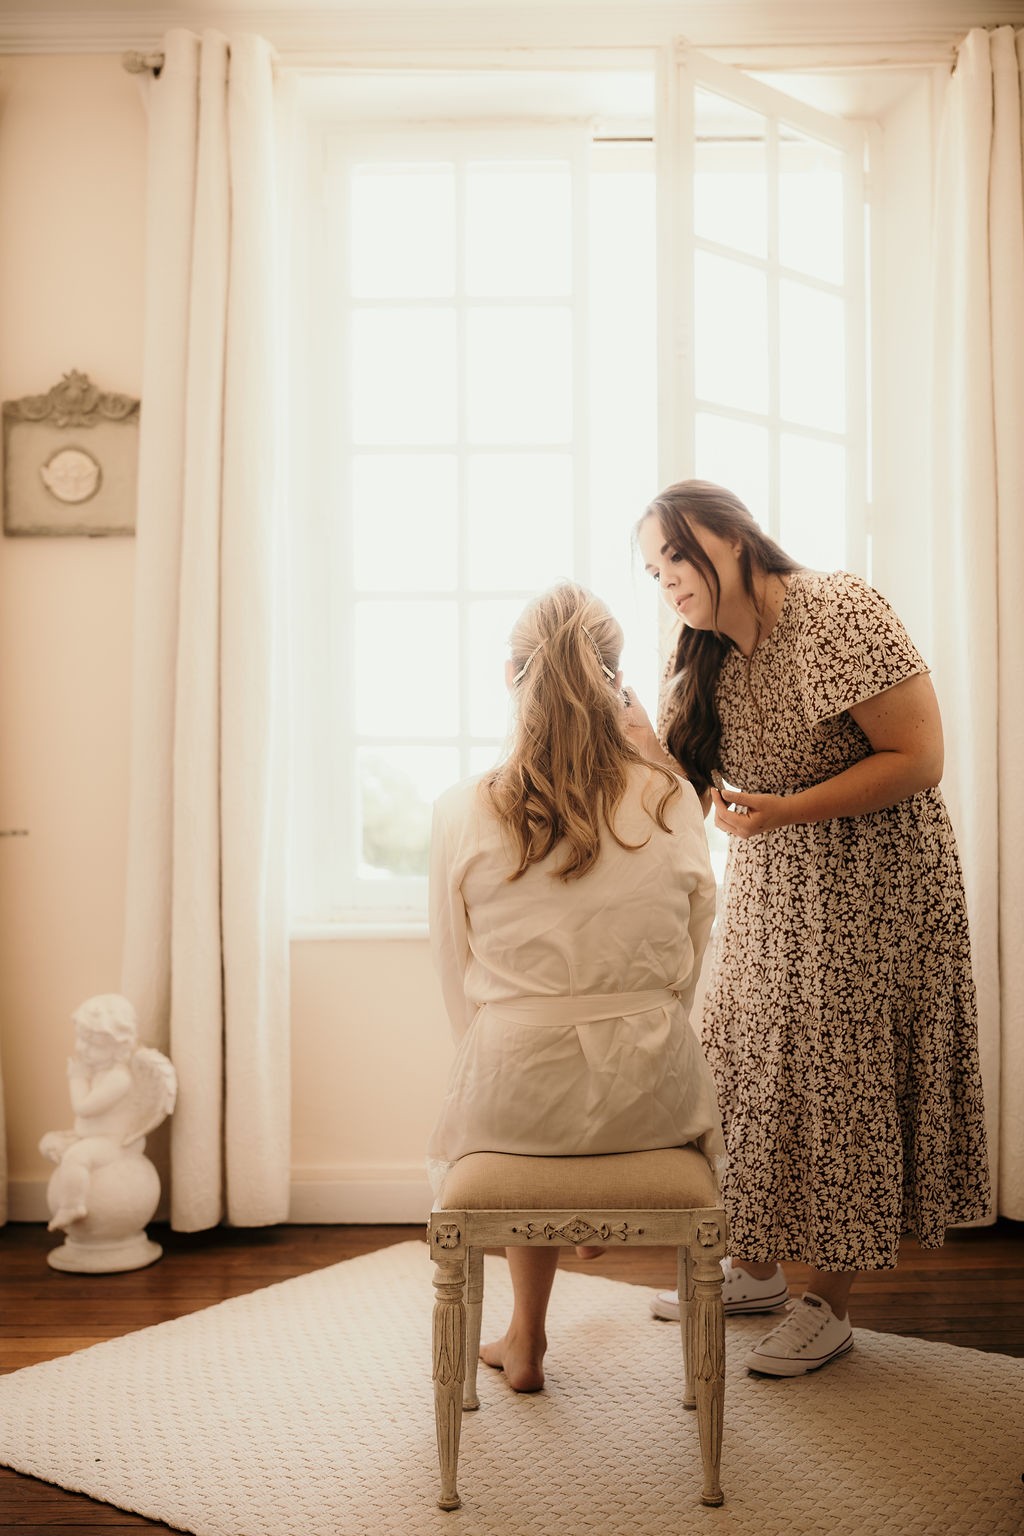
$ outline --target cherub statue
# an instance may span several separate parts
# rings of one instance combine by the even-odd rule
[[[159,1051],[138,1045],[135,1010],[127,999],[114,993],[89,998],[72,1014],[76,1048],[68,1063],[69,1092],[74,1116],[73,1129],[46,1133],[40,1141],[40,1151],[57,1165],[48,1185],[49,1230],[64,1230],[68,1240],[47,1259],[56,1268],[102,1272],[142,1267],[158,1258],[162,1250],[145,1236],[144,1225],[151,1218],[159,1200],[159,1176],[144,1152],[145,1138],[174,1108],[177,1078],[171,1061]]]

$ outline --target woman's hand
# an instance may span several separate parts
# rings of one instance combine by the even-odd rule
[[[628,740],[645,755],[649,755],[652,747],[660,754],[661,751],[654,728],[644,707],[633,689],[623,686],[620,694],[623,710],[622,718],[623,730]]]
[[[680,776],[684,776],[681,767],[665,750],[659,740],[645,709],[632,688],[625,687],[621,689],[623,731],[626,738],[644,758],[661,765]]]
[[[828,780],[784,797],[764,794],[735,794],[729,802],[713,790],[716,826],[744,839],[779,827],[866,815],[885,809],[939,782],[943,764],[942,728],[930,678],[919,673],[881,694],[852,706],[848,711],[867,739],[872,752]]]
[[[791,817],[786,797],[768,794],[734,794],[728,802],[717,789],[712,788],[711,795],[715,813],[714,820],[716,827],[728,833],[745,839],[789,824]]]

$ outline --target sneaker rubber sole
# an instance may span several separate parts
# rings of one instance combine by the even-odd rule
[[[753,1351],[747,1358],[746,1364],[749,1372],[778,1379],[790,1379],[819,1370],[848,1353],[855,1346],[852,1333],[846,1340],[824,1356],[813,1360],[804,1360],[782,1359],[774,1361],[760,1357]]]
[[[790,1302],[788,1287],[767,1296],[723,1303],[723,1309],[726,1316],[772,1312],[783,1308]],[[659,1292],[651,1299],[650,1306],[651,1314],[655,1319],[679,1322],[679,1306],[675,1292]]]

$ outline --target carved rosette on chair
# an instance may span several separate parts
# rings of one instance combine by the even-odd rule
[[[153,1163],[144,1155],[145,1139],[174,1108],[177,1078],[170,1060],[156,1049],[138,1046],[134,1008],[123,996],[107,994],[88,999],[72,1014],[76,1045],[68,1064],[69,1090],[75,1117],[71,1130],[49,1132],[40,1140],[40,1151],[57,1165],[48,1185],[49,1230],[65,1232],[65,1242],[47,1256],[52,1268],[75,1272],[111,1273],[145,1267],[161,1257],[162,1247],[148,1238],[145,1228],[159,1204],[160,1180]]]

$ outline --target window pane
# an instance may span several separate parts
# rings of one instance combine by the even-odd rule
[[[572,431],[572,386],[571,319],[567,307],[541,308],[514,306],[506,308],[476,308],[469,313],[467,323],[467,431],[471,442],[542,444],[570,441]]]
[[[738,496],[764,528],[768,528],[769,488],[769,436],[767,428],[702,412],[697,414],[695,422],[695,467],[697,477],[709,480],[726,487]]]
[[[359,444],[446,444],[454,442],[457,430],[455,317],[453,311],[411,307],[356,310],[352,317],[352,437]]]
[[[569,454],[495,454],[473,454],[468,461],[468,579],[473,588],[531,590],[539,580],[546,583],[571,572],[573,551],[572,460]]]
[[[837,150],[799,135],[787,127],[779,145],[779,259],[782,264],[830,282],[841,283],[844,269],[844,196],[842,155]]]
[[[350,673],[355,696],[355,729],[360,736],[453,736],[458,730],[457,684],[458,670],[457,613],[455,602],[362,602],[355,603],[353,653]]]
[[[357,845],[361,850],[361,877],[427,875],[433,799],[459,777],[459,756],[456,748],[375,747],[358,753]]]
[[[468,168],[466,191],[466,288],[471,297],[568,295],[571,285],[572,194],[569,165],[563,162],[522,163],[475,163]]]
[[[780,408],[782,416],[790,421],[841,433],[845,425],[845,362],[844,307],[841,299],[793,281],[781,281],[780,286]]]
[[[352,467],[353,581],[357,588],[408,592],[452,590],[457,583],[457,461],[453,455],[355,455]]]
[[[524,605],[525,598],[512,600],[479,601],[470,604],[468,617],[469,717],[470,735],[504,739],[507,733],[509,714],[509,697],[505,682],[504,666],[509,654],[509,635]]]
[[[767,286],[764,274],[738,263],[699,250],[695,257],[695,370],[697,397],[752,411],[768,410]]]
[[[694,225],[697,236],[758,256],[767,256],[767,185],[764,117],[713,93],[697,90],[695,98],[695,128]]]
[[[452,296],[455,286],[455,174],[451,164],[411,166],[395,164],[379,167],[357,166],[352,174],[350,214],[351,220],[350,251],[352,295],[358,298],[404,297],[415,298]]]
[[[784,433],[780,443],[780,542],[796,559],[814,569],[823,570],[841,569],[845,566],[846,454],[843,446]]]

